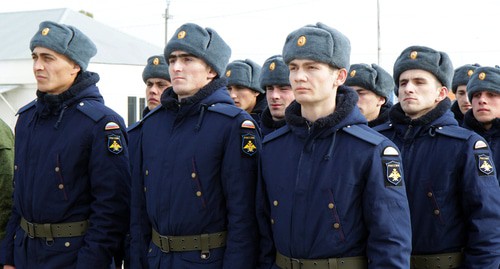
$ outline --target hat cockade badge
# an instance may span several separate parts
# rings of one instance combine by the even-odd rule
[[[50,28],[44,28],[41,33],[42,35],[43,36],[49,35],[47,34],[50,32]]]
[[[187,33],[183,30],[181,31],[177,34],[177,38],[180,39],[181,39],[185,38],[186,34]]]
[[[159,65],[160,61],[158,57],[155,57],[153,60],[153,65]]]
[[[482,72],[480,73],[478,78],[481,80],[484,80],[486,77],[486,73]]]
[[[297,41],[297,45],[300,47],[304,46],[305,45],[307,41],[305,36],[300,36]]]
[[[276,66],[275,62],[272,62],[269,66],[269,70],[273,71],[274,70]]]
[[[410,54],[410,58],[413,59],[413,60],[417,58],[418,52],[416,51],[412,51]]]

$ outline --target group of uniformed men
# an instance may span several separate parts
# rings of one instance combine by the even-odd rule
[[[330,269],[385,268],[465,268],[498,269],[500,265],[500,188],[496,168],[499,164],[500,68],[466,65],[454,70],[448,54],[423,46],[412,46],[405,49],[396,60],[392,76],[376,64],[350,64],[350,41],[344,34],[322,23],[302,27],[288,34],[281,54],[268,58],[262,66],[248,59],[229,62],[231,49],[215,30],[188,23],[180,26],[165,47],[164,54],[150,57],[142,75],[146,88],[147,105],[140,121],[126,129],[122,118],[105,106],[96,84],[99,80],[98,74],[86,70],[90,59],[96,54],[96,47],[88,37],[73,26],[44,21],[30,42],[38,98],[21,109],[15,131],[15,143],[13,207],[0,250],[0,263],[6,268],[119,268],[123,259],[127,268],[232,268]],[[449,89],[456,93],[457,101],[452,104],[448,96]],[[393,104],[393,92],[399,101]]]

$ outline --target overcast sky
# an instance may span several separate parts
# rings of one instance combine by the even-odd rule
[[[493,66],[500,65],[500,1],[496,0],[396,0],[379,0],[380,8],[380,40],[377,37],[377,0],[257,0],[249,1],[227,0],[170,0],[168,27],[168,38],[183,23],[192,22],[215,29],[232,48],[232,60],[249,58],[261,64],[270,56],[280,54],[286,36],[292,31],[302,26],[320,21],[343,32],[350,40],[352,48],[351,63],[378,63],[391,73],[394,61],[403,49],[411,45],[422,45],[446,52],[450,55],[455,67],[470,63]],[[83,10],[93,13],[94,19],[163,48],[165,39],[165,21],[164,17],[167,0],[148,0],[134,1],[112,0],[18,0],[2,6],[2,12],[20,11],[59,8],[69,8],[76,11]],[[377,55],[380,42],[380,59]]]

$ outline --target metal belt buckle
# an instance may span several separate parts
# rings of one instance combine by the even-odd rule
[[[202,251],[200,255],[200,258],[204,260],[206,260],[210,258],[210,251]]]
[[[35,237],[35,227],[33,223],[26,221],[27,228],[27,232],[28,236],[30,239],[34,239]]]
[[[289,269],[300,269],[301,267],[301,263],[299,259],[294,258],[290,258],[291,268]]]
[[[169,253],[170,252],[170,248],[169,241],[168,237],[166,236],[159,235],[160,241],[160,247],[161,251],[165,253]]]

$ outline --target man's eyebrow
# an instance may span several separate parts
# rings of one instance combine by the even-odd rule
[[[178,54],[173,54],[169,55],[168,59],[169,57],[169,59],[174,58],[191,57],[196,57],[192,54],[186,53],[180,53]]]
[[[32,52],[32,54],[30,55],[35,56],[33,55],[40,56],[51,56],[52,54],[44,52],[38,53]]]

